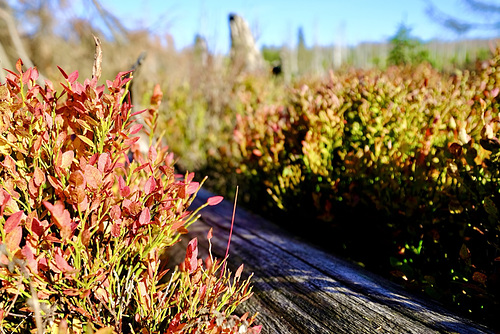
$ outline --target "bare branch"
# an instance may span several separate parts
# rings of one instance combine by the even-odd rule
[[[500,6],[476,0],[463,0],[464,4],[468,6],[472,10],[483,15],[488,14],[493,14],[497,16],[497,19],[493,20],[485,20],[467,21],[447,14],[438,9],[430,0],[426,0],[427,5],[426,12],[429,17],[440,23],[445,27],[454,31],[459,34],[463,34],[475,29],[490,30],[500,30]]]
[[[115,16],[102,7],[98,0],[92,0],[92,2],[99,13],[101,17],[105,24],[112,34],[117,43],[122,43],[127,40],[127,30],[120,22]]]
[[[93,36],[95,43],[96,48],[95,50],[93,67],[92,72],[92,78],[97,78],[95,79],[99,80],[102,72],[102,66],[101,68],[102,60],[102,53],[101,42],[99,38],[97,36],[93,35]]]
[[[30,58],[26,52],[21,39],[18,32],[14,21],[12,17],[9,12],[2,8],[0,8],[0,18],[4,20],[7,26],[8,31],[15,48],[18,55],[28,67],[34,67],[34,66]],[[40,74],[38,80],[39,83],[43,83],[44,80],[44,76]]]
[[[13,68],[12,65],[2,44],[0,42],[0,69],[0,79],[1,82],[5,82],[6,77],[3,69],[4,68],[12,69]]]
[[[485,3],[484,1],[472,0],[463,0],[472,10],[484,13],[487,12],[495,12],[500,13],[500,6],[490,3]]]

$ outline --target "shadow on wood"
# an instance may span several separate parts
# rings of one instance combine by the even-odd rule
[[[284,231],[276,225],[241,209],[237,209],[228,265],[234,271],[243,262],[245,266],[244,275],[253,272],[254,296],[240,307],[238,312],[260,312],[256,322],[263,325],[263,333],[471,333],[494,333],[486,328],[451,313],[439,304],[411,295],[398,285],[371,273],[351,263],[324,252]],[[206,234],[213,227],[212,251],[217,258],[224,258],[231,220],[232,203],[223,200],[218,206],[203,208],[201,219],[190,227],[190,232],[170,253],[172,263],[180,263],[184,258],[187,241],[196,236],[200,245],[200,254],[204,259],[208,246]],[[197,207],[206,201],[212,194],[201,189],[193,205]]]

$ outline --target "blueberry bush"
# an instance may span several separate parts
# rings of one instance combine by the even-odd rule
[[[151,144],[147,154],[141,154],[137,144],[139,131],[144,131],[152,137],[162,96],[159,86],[154,89],[148,109],[142,111],[146,127],[136,122],[126,93],[131,79],[128,73],[119,73],[114,80],[98,86],[96,77],[80,82],[76,71],[68,75],[60,68],[63,77],[62,91],[57,91],[49,80],[42,86],[35,84],[39,74],[35,67],[23,71],[22,62],[18,60],[15,72],[10,70],[6,81],[0,87],[0,333],[24,333],[28,332],[75,333],[260,333],[260,327],[251,325],[255,318],[247,314],[240,317],[232,315],[237,305],[252,296],[249,280],[241,279],[242,267],[233,275],[211,254],[204,260],[198,258],[198,239],[191,240],[187,247],[185,261],[171,270],[166,268],[166,252],[198,217],[199,210],[208,205],[216,205],[223,198],[215,195],[205,204],[191,212],[190,206],[202,183],[194,181],[194,174],[176,175],[173,165],[173,155],[157,141]]]

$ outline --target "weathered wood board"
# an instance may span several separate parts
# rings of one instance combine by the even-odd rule
[[[255,294],[239,308],[239,312],[260,312],[256,322],[263,325],[263,333],[467,333],[494,333],[487,328],[452,314],[437,303],[411,295],[399,286],[356,265],[327,253],[289,234],[279,227],[258,216],[237,208],[228,264],[233,271],[243,262],[245,266],[244,273],[255,273],[252,280]],[[201,219],[190,227],[190,234],[183,237],[183,242],[178,244],[171,254],[173,263],[180,263],[185,255],[185,246],[192,237],[198,237],[200,252],[209,248],[206,235],[210,227],[213,227],[212,251],[219,259],[224,257],[229,233],[233,204],[224,200],[220,205],[203,209]],[[198,206],[205,202],[212,194],[201,189],[193,205]]]

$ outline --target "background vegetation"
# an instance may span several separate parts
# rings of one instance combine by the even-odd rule
[[[499,176],[499,54],[494,44],[480,40],[449,43],[423,42],[412,37],[411,29],[402,24],[388,43],[366,44],[340,50],[342,62],[338,63],[332,55],[340,53],[333,48],[308,47],[299,29],[297,49],[266,47],[261,51],[270,65],[281,59],[284,73],[275,77],[269,73],[240,73],[233,69],[227,58],[195,47],[176,51],[169,35],[164,38],[153,37],[146,31],[127,31],[95,2],[96,14],[114,24],[96,24],[85,21],[64,22],[72,33],[68,36],[58,36],[50,11],[55,2],[32,5],[23,2],[14,8],[2,5],[15,21],[30,20],[34,32],[19,36],[27,54],[43,76],[59,81],[58,67],[76,69],[85,77],[90,77],[94,50],[93,34],[100,35],[103,41],[103,78],[115,77],[116,73],[129,69],[142,51],[147,51],[147,58],[133,75],[132,100],[135,110],[143,109],[151,100],[154,84],[159,82],[164,100],[158,110],[158,124],[155,135],[164,134],[163,139],[178,160],[176,167],[183,175],[187,171],[210,176],[205,185],[218,193],[230,195],[239,183],[245,205],[324,246],[413,289],[427,294],[476,319],[495,325],[500,306]],[[15,39],[6,25],[0,38],[7,59],[14,63],[19,54]]]

